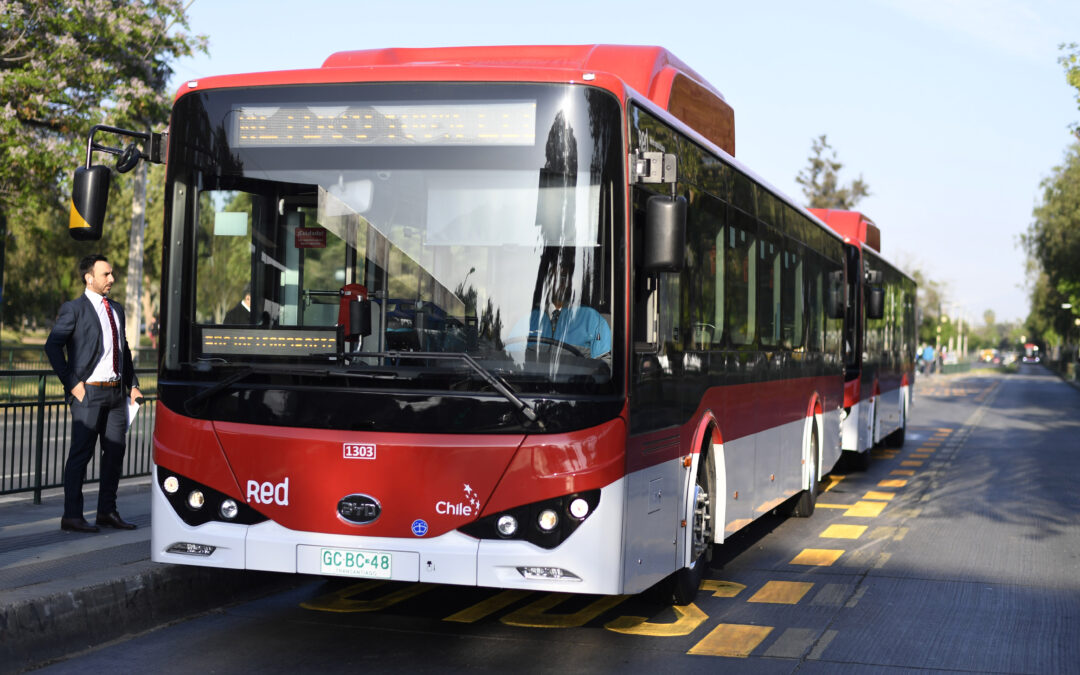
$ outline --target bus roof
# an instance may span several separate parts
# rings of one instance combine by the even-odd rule
[[[810,212],[828,225],[844,238],[868,247],[880,253],[880,231],[876,224],[865,215],[857,211],[831,209],[809,208]]]
[[[274,85],[325,82],[429,81],[503,81],[588,82],[601,73],[614,77],[627,88],[641,94],[691,127],[734,157],[734,112],[721,93],[690,67],[662,46],[594,45],[529,45],[426,48],[391,48],[337,52],[329,56],[319,69],[215,77],[184,84],[176,98],[195,88]]]

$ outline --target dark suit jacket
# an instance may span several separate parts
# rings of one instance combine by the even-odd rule
[[[228,311],[224,318],[224,324],[251,324],[251,314],[249,310],[243,306],[243,302],[239,302]]]
[[[44,349],[52,367],[63,384],[68,398],[73,387],[90,376],[103,353],[103,330],[92,302],[84,294],[62,305],[53,327],[46,341]],[[123,352],[121,380],[125,396],[129,395],[132,386],[139,387],[125,333],[125,317],[122,305],[110,299],[109,304],[118,319],[117,329]]]

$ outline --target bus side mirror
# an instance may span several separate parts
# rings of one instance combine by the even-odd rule
[[[659,272],[678,272],[683,269],[685,262],[685,252],[687,205],[686,199],[682,196],[672,197],[655,195],[648,198],[646,209],[646,217],[643,247],[643,267],[646,273]]]
[[[843,272],[838,270],[828,274],[828,282],[825,296],[826,306],[826,311],[828,319],[843,319],[845,310],[844,305],[844,281]]]
[[[74,174],[69,219],[69,233],[72,238],[79,241],[96,241],[101,239],[106,211],[110,181],[110,169],[102,164],[88,167],[79,167]]]
[[[867,305],[867,319],[882,319],[884,315],[884,299],[885,293],[883,288],[879,286],[872,286],[868,288]]]

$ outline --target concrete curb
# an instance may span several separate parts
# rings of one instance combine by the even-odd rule
[[[79,576],[76,588],[70,579],[59,579],[42,584],[0,592],[0,672],[20,672],[102,644],[128,634],[142,632],[188,616],[246,600],[300,583],[307,578],[299,575],[168,565],[142,561],[127,566],[119,577],[115,568],[92,571]]]

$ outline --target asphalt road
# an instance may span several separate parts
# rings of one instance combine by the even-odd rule
[[[1035,365],[1018,374],[930,378],[919,383],[905,447],[897,451],[877,451],[868,472],[833,472],[812,519],[767,517],[723,547],[695,604],[671,608],[643,596],[609,597],[511,593],[496,590],[314,578],[292,590],[141,634],[49,666],[45,672],[334,672],[354,670],[425,672],[592,672],[889,673],[1080,673],[1080,393]]]

